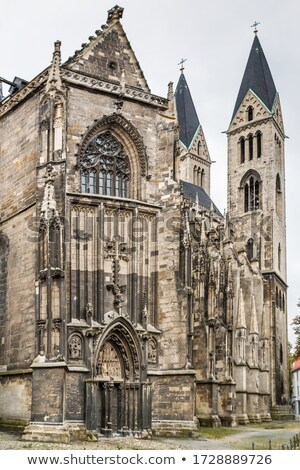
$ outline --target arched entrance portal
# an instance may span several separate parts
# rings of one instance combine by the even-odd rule
[[[142,430],[151,428],[150,403],[150,385],[144,378],[145,371],[142,365],[142,350],[140,342],[133,327],[125,318],[119,317],[110,324],[97,341],[93,358],[93,378],[87,381],[87,428],[109,437],[114,434],[123,435],[140,435]]]

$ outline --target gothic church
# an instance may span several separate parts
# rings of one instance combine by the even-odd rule
[[[290,416],[287,349],[284,129],[279,96],[257,34],[254,39],[228,130],[228,190],[227,213],[223,216],[210,198],[210,154],[183,70],[175,89],[169,84],[167,98],[153,95],[121,24],[123,8],[116,6],[108,12],[107,22],[65,63],[61,64],[61,43],[56,41],[51,65],[29,82],[15,78],[6,97],[0,97],[0,178],[1,200],[0,225],[0,424],[24,426],[23,439],[68,442],[91,433],[95,436],[130,435],[193,435],[198,426],[234,426],[244,423],[257,423]]]

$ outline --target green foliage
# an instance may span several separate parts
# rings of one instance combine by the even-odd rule
[[[296,337],[296,341],[294,353],[294,358],[300,357],[300,315],[298,315],[293,319],[292,324],[293,326],[294,324],[294,332]]]

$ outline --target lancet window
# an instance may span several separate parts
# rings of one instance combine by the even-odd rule
[[[260,183],[258,179],[257,179],[255,175],[250,175],[247,179],[244,184],[244,208],[245,212],[256,210],[260,208]]]

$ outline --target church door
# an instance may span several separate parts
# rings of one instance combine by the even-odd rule
[[[149,384],[142,382],[141,373],[141,354],[138,350],[138,340],[133,338],[129,331],[122,324],[118,324],[101,340],[96,350],[94,366],[94,379],[87,381],[87,429],[95,430],[100,434],[109,437],[113,435],[128,436],[139,436],[144,427],[149,428],[150,405]]]

